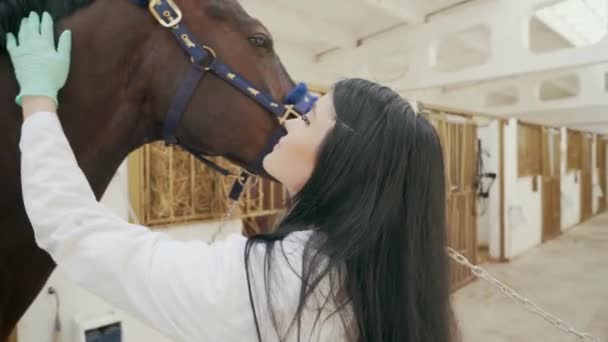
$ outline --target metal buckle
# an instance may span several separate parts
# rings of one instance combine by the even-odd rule
[[[149,3],[149,9],[154,18],[163,26],[167,28],[173,27],[177,25],[181,22],[182,18],[182,13],[179,7],[171,0],[151,0]],[[174,19],[169,11],[165,11],[162,15],[156,10],[156,6],[165,1],[174,12],[178,16]]]
[[[227,190],[225,183],[223,183],[224,189],[226,193],[230,194],[236,185],[239,184],[241,187],[241,193],[247,191],[255,186],[259,183],[259,177],[256,175],[245,169],[241,169],[241,171],[238,175],[236,174],[230,174],[225,177],[228,179],[233,180],[231,188]]]
[[[279,122],[279,124],[283,126],[286,120],[290,119],[293,115],[296,118],[300,118],[302,117],[300,113],[295,110],[295,106],[293,105],[284,105],[285,109],[286,109],[284,113],[278,118]]]
[[[258,180],[257,176],[253,173],[245,169],[241,169],[240,175],[236,175],[236,174],[232,176],[235,180],[237,182],[245,189],[249,187],[251,187],[257,184]]]
[[[204,46],[203,44],[202,49],[208,52],[212,57],[212,61],[205,67],[204,68],[205,71],[210,71],[217,59],[217,55],[215,51],[212,48],[205,45]],[[196,63],[193,57],[190,57],[190,60],[192,64],[196,64]]]

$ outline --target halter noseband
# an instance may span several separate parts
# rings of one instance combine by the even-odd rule
[[[153,17],[164,27],[170,30],[183,50],[190,56],[191,68],[179,87],[171,102],[163,127],[163,138],[167,146],[176,145],[187,151],[211,168],[225,176],[238,176],[229,195],[232,200],[238,199],[249,177],[253,174],[260,174],[263,170],[262,161],[282,136],[286,133],[283,126],[286,120],[293,117],[300,117],[311,109],[317,98],[308,92],[307,86],[303,83],[298,84],[286,97],[284,102],[277,101],[270,96],[259,90],[243,77],[220,61],[212,48],[206,45],[198,43],[189,29],[182,22],[182,12],[173,0],[131,0],[139,6],[147,6]],[[242,93],[251,98],[275,117],[280,125],[271,135],[265,146],[254,162],[246,167],[247,171],[243,171],[239,176],[235,175],[206,158],[203,153],[179,141],[175,134],[181,118],[198,84],[207,72],[211,72],[237,89]]]

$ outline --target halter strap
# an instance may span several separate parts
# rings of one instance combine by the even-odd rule
[[[163,137],[166,144],[171,145],[178,144],[178,141],[175,135],[175,132],[180,122],[181,116],[186,109],[198,84],[204,75],[204,70],[194,63],[180,85],[171,102],[163,127]]]
[[[230,193],[230,199],[237,200],[244,188],[245,181],[253,174],[259,174],[264,171],[262,161],[286,132],[283,125],[286,120],[292,117],[300,117],[311,109],[317,98],[308,92],[307,86],[303,83],[298,84],[286,97],[283,102],[277,101],[271,96],[257,89],[244,77],[220,61],[212,48],[198,42],[190,30],[182,22],[182,12],[173,0],[131,0],[139,6],[147,6],[153,17],[163,26],[168,28],[184,51],[189,55],[192,65],[172,100],[163,127],[163,138],[167,146],[175,145],[179,146],[216,171],[223,175],[237,176],[237,180]],[[271,135],[263,149],[251,164],[238,176],[206,158],[203,153],[179,141],[175,132],[197,86],[208,70],[256,102],[274,116],[278,121],[280,125]]]

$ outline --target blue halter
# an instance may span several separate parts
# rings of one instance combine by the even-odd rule
[[[300,117],[310,111],[317,98],[308,92],[307,86],[303,83],[299,83],[286,97],[283,102],[277,101],[270,96],[259,90],[243,77],[221,62],[212,48],[197,42],[190,30],[182,22],[182,12],[173,0],[131,0],[141,7],[147,6],[154,18],[174,35],[178,43],[189,56],[192,64],[190,70],[181,84],[173,98],[163,126],[163,137],[166,145],[176,145],[182,148],[213,169],[225,176],[237,176],[237,180],[234,184],[229,196],[235,201],[239,198],[249,177],[253,174],[260,174],[263,170],[262,161],[286,132],[283,126],[285,121],[293,117]],[[254,162],[245,168],[249,171],[244,171],[238,176],[221,167],[205,157],[203,153],[180,142],[175,133],[181,118],[198,84],[207,71],[213,72],[216,76],[222,79],[252,99],[269,112],[276,118],[281,126],[273,132],[266,145]]]

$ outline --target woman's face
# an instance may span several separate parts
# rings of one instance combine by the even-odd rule
[[[328,133],[335,125],[335,112],[331,94],[327,94],[319,99],[311,111],[304,116],[308,119],[309,124],[300,118],[287,120],[284,124],[288,134],[280,139],[271,153],[267,155],[263,161],[263,166],[268,173],[282,183],[292,195],[298,192],[310,177],[316,164],[317,155],[321,144]]]

